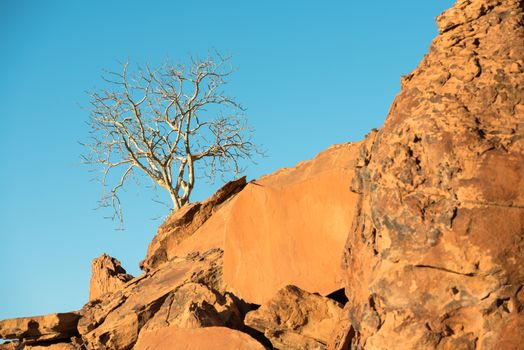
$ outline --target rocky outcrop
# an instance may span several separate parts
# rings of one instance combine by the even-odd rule
[[[295,286],[286,286],[265,304],[255,311],[251,311],[246,315],[245,324],[262,332],[271,342],[275,348],[295,350],[320,349],[325,349],[328,342],[339,321],[343,317],[342,306],[338,303],[325,297],[307,292]]]
[[[246,334],[233,329],[222,327],[192,328],[178,328],[174,326],[169,327],[146,331],[142,332],[134,349],[139,350],[173,349],[196,350],[208,349],[219,350],[229,350],[233,349],[244,350],[263,350],[266,348]]]
[[[195,255],[184,258],[173,259],[162,268],[136,278],[123,289],[112,294],[101,300],[96,300],[87,304],[81,311],[82,317],[79,322],[78,329],[87,348],[94,350],[104,348],[120,350],[130,349],[136,341],[141,330],[150,320],[154,322],[154,316],[158,311],[163,309],[166,300],[181,300],[182,291],[187,290],[186,283],[193,283],[202,284],[217,291],[222,289],[221,267],[223,251],[216,249],[201,255]],[[185,305],[179,305],[181,310],[190,311],[193,305],[187,299]],[[221,304],[217,300],[215,308]],[[175,315],[180,318],[186,315]],[[168,317],[167,322],[171,321]]]
[[[401,80],[402,90],[394,102],[382,130],[374,130],[361,142],[333,146],[313,159],[246,184],[244,177],[228,184],[204,202],[192,204],[172,214],[160,228],[142,264],[145,273],[131,280],[115,259],[103,255],[94,262],[89,303],[79,312],[0,321],[0,338],[19,340],[0,345],[0,349],[54,349],[113,350],[175,348],[188,349],[327,349],[331,350],[426,349],[440,350],[461,349],[520,349],[524,343],[524,58],[524,0],[461,0],[437,19],[439,34],[419,67]],[[343,286],[349,301],[343,306],[336,291]]]
[[[312,160],[303,162],[292,168],[282,170],[249,183],[243,191],[238,194],[231,208],[226,230],[225,244],[224,277],[227,284],[235,294],[250,302],[263,304],[284,286],[291,284],[309,291],[328,294],[342,287],[342,271],[340,261],[348,232],[354,215],[352,210],[359,196],[348,191],[354,172],[354,163],[359,144],[344,144],[331,147]]]
[[[106,293],[111,293],[121,289],[129,281],[134,277],[128,273],[122,268],[121,264],[117,259],[113,258],[106,254],[103,254],[92,261],[92,274],[90,282],[89,301],[99,298]]]
[[[194,235],[220,207],[243,188],[247,182],[244,176],[242,178],[229,182],[216,192],[213,196],[202,202],[196,202],[185,206],[179,210],[173,212],[164,223],[160,226],[156,235],[150,244],[145,258],[140,264],[141,269],[147,272],[176,257],[180,257],[190,252],[186,249],[177,249],[180,243]],[[214,239],[210,241],[200,240],[201,246],[197,247],[191,247],[190,250],[202,252],[221,245],[220,237],[224,237],[217,232]]]
[[[62,339],[68,339],[78,335],[77,324],[80,317],[79,313],[58,313],[42,316],[38,316],[17,318],[0,321],[0,339],[20,339],[26,341],[54,341]]]
[[[437,19],[440,35],[433,41],[429,53],[417,69],[403,79],[401,92],[395,100],[383,128],[371,134],[361,147],[357,173],[352,189],[361,195],[355,220],[347,242],[344,261],[352,326],[356,332],[352,340],[355,349],[518,349],[524,341],[522,329],[524,316],[522,298],[524,282],[524,107],[524,1],[460,0]]]

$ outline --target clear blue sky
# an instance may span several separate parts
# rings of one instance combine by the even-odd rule
[[[103,218],[106,213],[94,210],[101,189],[80,162],[81,147],[78,142],[86,139],[88,113],[79,107],[88,103],[84,91],[99,86],[102,69],[117,68],[117,62],[128,59],[140,63],[162,61],[168,56],[176,60],[212,49],[231,54],[238,71],[232,78],[227,90],[247,107],[249,119],[256,130],[255,138],[267,151],[268,157],[249,167],[248,178],[254,178],[309,158],[333,144],[360,140],[372,127],[380,127],[399,88],[399,79],[417,66],[436,33],[434,17],[453,4],[452,0],[306,1],[210,1],[110,1],[104,0],[46,1],[0,0],[0,319],[79,309],[87,301],[91,259],[105,252],[119,259],[131,274],[139,274],[138,264],[161,221],[151,219],[168,213],[165,208],[151,201],[148,193],[129,186],[124,199],[127,230],[115,231],[115,223]],[[193,199],[204,199],[218,187],[219,183],[200,187]]]

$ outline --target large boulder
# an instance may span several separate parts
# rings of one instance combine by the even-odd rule
[[[175,326],[171,326],[163,328],[145,331],[141,333],[134,350],[154,350],[159,349],[172,350],[200,350],[204,349],[223,350],[229,350],[233,349],[240,350],[265,350],[264,346],[259,343],[248,335],[239,331],[232,329],[223,327],[191,328],[179,328]]]
[[[103,254],[92,261],[92,274],[90,282],[89,297],[89,301],[99,298],[106,293],[111,293],[121,289],[129,281],[134,277],[126,272],[121,265],[121,264],[117,259],[113,258],[106,254]]]
[[[68,339],[78,335],[77,326],[80,316],[78,313],[72,312],[70,313],[58,313],[41,316],[26,317],[7,319],[0,321],[0,339],[16,339],[46,341],[64,339]]]
[[[336,329],[339,321],[343,316],[343,310],[340,304],[328,298],[305,291],[295,286],[290,285],[280,290],[265,304],[258,309],[247,314],[245,320],[246,325],[264,333],[274,346],[279,349],[302,350],[325,349],[333,333]]]
[[[300,163],[293,168],[285,169],[251,182],[238,194],[231,208],[226,225],[224,268],[224,280],[235,294],[252,303],[263,304],[284,286],[292,284],[313,292],[328,294],[342,287],[342,271],[340,261],[349,228],[354,215],[352,209],[357,201],[358,195],[348,190],[354,174],[354,165],[358,144],[349,143],[331,147],[312,160]]]
[[[344,259],[352,325],[354,347],[366,349],[518,349],[524,342],[524,297],[524,63],[524,2],[520,0],[461,0],[437,19],[440,34],[433,42],[428,54],[416,70],[402,79],[402,90],[395,100],[383,128],[369,136],[362,145],[353,190],[361,195],[357,208],[357,215],[348,238]]]
[[[56,343],[41,345],[25,345],[21,348],[17,349],[18,350],[79,350],[76,346],[71,343],[65,343],[61,342],[63,343]]]
[[[142,332],[148,330],[152,330],[168,326],[176,326],[179,328],[198,328],[216,326],[227,326],[233,328],[240,328],[242,324],[240,312],[233,298],[227,292],[225,295],[203,284],[189,282],[179,287],[168,295],[160,308],[150,320],[143,327]]]

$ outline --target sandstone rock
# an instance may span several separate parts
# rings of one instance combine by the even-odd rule
[[[183,241],[192,236],[225,202],[241,190],[246,185],[246,179],[243,177],[225,185],[212,196],[205,201],[192,203],[172,213],[170,217],[160,226],[156,235],[150,244],[145,258],[140,264],[141,269],[145,271],[151,270],[172,259],[177,256],[180,257],[189,251],[186,250],[182,252],[176,249]],[[201,239],[199,249],[189,249],[191,252],[196,250],[203,252],[213,248],[223,248],[215,246],[215,239],[209,242]],[[217,231],[217,237],[221,237]]]
[[[250,183],[238,194],[231,208],[226,228],[224,268],[224,277],[227,284],[235,294],[252,303],[263,304],[280,289],[289,284],[293,284],[310,291],[328,294],[342,287],[342,271],[340,261],[348,231],[353,218],[352,208],[359,196],[348,191],[354,172],[354,164],[358,144],[345,144],[331,147],[312,160],[300,163],[293,168],[285,169]]]
[[[117,259],[113,258],[106,254],[103,254],[92,261],[92,274],[90,284],[89,300],[94,300],[106,293],[112,293],[122,288],[127,282],[133,278],[133,276],[126,273]]]
[[[77,328],[77,324],[80,317],[79,313],[58,313],[42,316],[27,317],[8,319],[0,321],[0,339],[28,339],[49,340],[66,339],[78,335]]]
[[[227,222],[231,214],[231,208],[234,204],[237,198],[236,196],[231,198],[221,205],[192,235],[181,241],[177,245],[172,247],[170,251],[172,256],[184,256],[198,252],[204,252],[213,248],[219,248],[223,250],[225,246],[224,242],[227,229]]]
[[[174,326],[141,332],[140,336],[134,350],[151,350],[162,349],[195,350],[209,349],[218,350],[229,350],[233,349],[244,350],[264,350],[265,348],[259,343],[248,335],[233,329],[222,327],[211,327],[190,329],[188,328],[178,328]]]
[[[0,350],[16,350],[20,349],[20,342],[18,341],[11,341],[1,344],[0,345]]]
[[[325,349],[328,342],[342,315],[342,308],[340,304],[328,298],[309,293],[294,286],[286,286],[271,299],[257,310],[249,312],[245,319],[245,324],[263,332],[275,347],[281,349]]]
[[[41,345],[27,345],[23,346],[22,350],[75,350],[77,349],[73,344],[69,343],[53,343],[55,344]]]
[[[184,258],[174,259],[163,265],[160,269],[154,270],[129,282],[123,289],[112,294],[107,294],[103,299],[93,301],[84,306],[78,328],[87,349],[112,349],[117,350],[130,349],[136,341],[141,328],[149,321],[162,306],[168,297],[182,286],[191,282],[204,284],[210,288],[217,290],[222,290],[222,275],[221,268],[223,251],[216,249],[201,255],[196,255]]]
[[[352,189],[361,195],[355,220],[347,241],[344,260],[347,282],[346,291],[351,302],[350,314],[354,331],[352,347],[366,349],[512,349],[522,345],[522,331],[514,331],[523,324],[524,315],[518,295],[524,287],[524,107],[524,76],[520,68],[524,59],[524,8],[523,1],[459,0],[456,5],[438,18],[440,35],[433,41],[429,53],[416,70],[403,79],[401,92],[395,100],[383,128],[371,134],[362,145]]]
[[[152,330],[168,326],[175,326],[179,328],[197,328],[215,326],[225,326],[235,328],[240,328],[242,324],[240,312],[233,299],[228,294],[224,295],[202,284],[196,283],[188,283],[179,287],[168,296],[160,308],[144,327],[142,331]]]
[[[351,304],[347,303],[343,309],[337,325],[331,334],[327,346],[328,350],[351,350],[351,342],[355,335],[355,331],[353,327],[349,316],[349,312],[351,309]]]

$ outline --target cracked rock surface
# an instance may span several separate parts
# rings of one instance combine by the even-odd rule
[[[125,284],[133,278],[133,275],[127,274],[118,260],[106,254],[103,254],[92,261],[92,274],[90,282],[89,300],[94,300],[102,297],[106,293],[111,293],[123,288]]]
[[[437,18],[440,34],[432,43],[429,52],[417,68],[402,80],[402,90],[395,100],[382,130],[369,134],[362,146],[352,189],[361,195],[352,229],[347,241],[344,259],[346,270],[346,291],[351,302],[350,317],[354,330],[353,347],[368,349],[516,349],[524,343],[524,267],[524,1],[459,0],[455,6]]]

